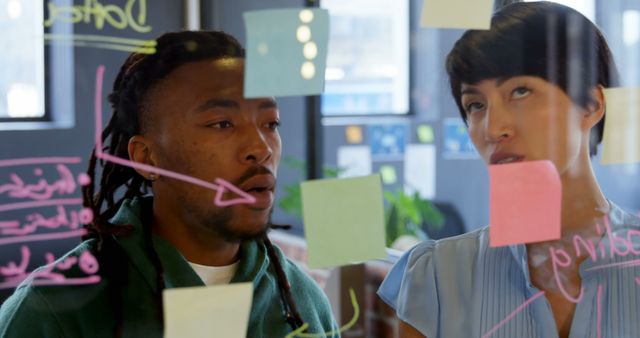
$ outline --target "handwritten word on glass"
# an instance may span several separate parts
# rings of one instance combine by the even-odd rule
[[[91,222],[94,216],[91,209],[82,207],[82,199],[76,197],[79,187],[90,183],[90,177],[83,172],[75,176],[69,166],[81,163],[80,157],[44,157],[0,160],[0,197],[3,202],[0,206],[0,246],[5,246],[19,244],[20,257],[19,261],[0,262],[0,289],[15,287],[32,273],[33,285],[70,284],[90,284],[100,282],[100,277],[94,274],[98,272],[98,263],[90,252],[85,252],[78,257],[70,256],[56,263],[53,253],[47,252],[44,256],[46,266],[31,272],[27,270],[32,260],[31,249],[24,243],[70,238],[78,238],[87,232],[81,225]],[[88,276],[67,279],[60,271],[68,270],[75,265]],[[6,173],[6,179],[1,179]]]
[[[147,9],[146,0],[127,0],[124,8],[120,8],[118,5],[112,4],[103,5],[99,0],[84,0],[84,4],[69,6],[57,6],[54,1],[49,1],[47,7],[49,16],[44,22],[44,28],[51,27],[56,21],[76,23],[85,23],[89,24],[93,21],[96,29],[103,29],[105,22],[112,27],[119,29],[125,29],[130,27],[133,30],[140,33],[146,33],[151,31],[152,27],[146,24]],[[134,14],[137,9],[137,15]]]
[[[102,30],[106,25],[121,30],[130,29],[138,33],[147,33],[151,31],[152,27],[146,24],[147,16],[147,5],[146,0],[128,0],[122,8],[115,4],[103,4],[98,0],[84,0],[83,4],[68,6],[56,5],[55,1],[47,2],[48,16],[44,23],[45,28],[51,27],[58,22],[76,24],[80,23],[89,24],[93,23],[97,30]],[[84,34],[52,34],[46,33],[43,37],[47,43],[63,42],[72,44],[76,46],[88,47],[146,54],[152,54],[156,52],[156,41],[111,36]]]

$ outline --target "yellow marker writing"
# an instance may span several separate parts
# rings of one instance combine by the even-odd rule
[[[351,302],[354,309],[354,314],[351,320],[337,330],[333,330],[328,332],[318,333],[302,333],[307,329],[309,325],[308,323],[304,323],[301,327],[288,334],[285,338],[292,338],[296,337],[305,338],[320,338],[332,336],[338,333],[344,332],[352,328],[356,323],[360,315],[360,311],[355,292],[351,287],[349,291]]]
[[[66,35],[44,34],[44,40],[49,43],[53,41],[66,43],[78,46],[115,50],[129,52],[135,52],[145,54],[154,54],[156,51],[155,47],[157,43],[155,40],[144,40],[123,38],[97,35]]]
[[[103,29],[105,22],[111,26],[118,29],[125,29],[129,27],[135,31],[141,33],[146,33],[151,31],[152,27],[146,24],[146,0],[128,0],[124,9],[121,8],[114,4],[104,5],[97,0],[85,0],[83,5],[65,6],[57,6],[53,1],[49,1],[47,5],[49,16],[44,22],[44,27],[50,27],[57,21],[75,23],[83,22],[89,24],[94,19],[96,29]],[[136,19],[133,14],[135,3],[137,2],[138,14]]]

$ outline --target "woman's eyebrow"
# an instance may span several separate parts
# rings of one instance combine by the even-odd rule
[[[471,95],[476,94],[480,94],[480,91],[475,87],[467,87],[461,91],[461,96],[467,94]]]

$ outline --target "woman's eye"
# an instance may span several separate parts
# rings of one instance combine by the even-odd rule
[[[210,127],[220,129],[225,129],[229,128],[233,126],[231,122],[224,120],[226,121],[221,121],[210,124],[207,126]]]
[[[467,104],[465,107],[467,114],[470,114],[481,110],[484,109],[484,105],[482,103],[478,102],[474,102]]]
[[[513,90],[512,93],[512,97],[516,99],[518,99],[527,96],[532,91],[528,88],[523,86],[524,87],[519,87]]]

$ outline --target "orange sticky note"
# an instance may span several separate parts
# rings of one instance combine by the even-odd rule
[[[490,184],[490,247],[546,241],[559,239],[561,235],[561,200],[562,192],[560,178],[555,166],[549,161],[530,161],[507,164],[493,165],[489,166]]]
[[[360,126],[347,126],[345,130],[346,138],[348,143],[351,144],[357,144],[362,143],[363,138],[362,129]]]

